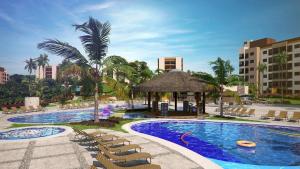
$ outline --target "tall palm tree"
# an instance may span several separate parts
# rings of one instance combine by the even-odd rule
[[[34,70],[36,70],[37,66],[36,67],[36,63],[34,59],[30,58],[30,59],[25,61],[26,65],[25,66],[25,70],[26,70],[28,71],[30,76],[29,77],[29,87],[28,85],[29,89],[29,94],[31,97],[31,75]]]
[[[107,51],[109,42],[109,36],[111,28],[109,22],[102,23],[95,19],[90,17],[88,21],[80,25],[74,24],[75,30],[82,31],[83,35],[79,37],[83,46],[88,57],[84,57],[79,50],[67,43],[54,39],[48,39],[43,42],[38,44],[38,49],[44,49],[54,54],[60,55],[66,59],[74,61],[77,64],[88,69],[92,72],[94,79],[95,84],[94,95],[95,104],[94,111],[94,120],[96,123],[99,122],[98,103],[99,105],[99,94],[98,83],[103,81],[100,76],[102,71],[103,61],[106,56]]]
[[[39,70],[39,77],[40,75],[40,68],[42,68],[43,72],[43,78],[45,78],[45,66],[49,64],[49,62],[48,55],[46,54],[40,54],[40,56],[36,59]]]
[[[228,80],[231,76],[231,72],[234,70],[232,66],[231,67],[230,62],[229,60],[225,61],[219,57],[218,56],[217,60],[210,62],[210,65],[212,65],[212,68],[214,72],[215,76],[215,82],[218,87],[220,96],[219,99],[219,101],[220,115],[223,116],[223,99],[224,85],[226,85],[228,84]]]
[[[281,73],[280,80],[281,96],[281,102],[283,103],[284,92],[283,91],[284,87],[283,86],[283,80],[284,68],[283,70],[284,64],[287,71],[287,64],[288,56],[286,52],[281,52],[276,55],[275,56],[275,62],[279,65],[280,73],[281,71],[280,75]],[[286,76],[287,79],[287,73],[285,74]],[[285,84],[287,84],[286,81]]]
[[[258,96],[262,95],[261,94],[260,89],[261,91],[262,86],[261,85],[261,74],[265,74],[264,73],[267,69],[267,65],[264,63],[259,63],[258,67],[257,65],[258,76],[259,74],[258,79]]]

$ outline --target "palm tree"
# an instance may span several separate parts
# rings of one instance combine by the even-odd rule
[[[258,96],[262,95],[261,94],[260,89],[262,88],[261,85],[261,74],[264,74],[265,70],[266,72],[267,66],[267,65],[263,63],[259,63],[258,67],[257,65],[258,76],[259,74],[258,79]]]
[[[40,54],[40,56],[36,59],[39,70],[39,77],[40,75],[40,68],[42,68],[43,72],[43,78],[45,78],[45,66],[49,64],[49,62],[48,55],[46,54]]]
[[[280,70],[281,73],[279,74],[281,74],[280,79],[281,97],[281,102],[283,103],[284,92],[283,91],[284,87],[283,89],[283,78],[284,70],[283,68],[284,64],[287,71],[287,64],[288,56],[286,52],[280,52],[279,54],[275,55],[275,62],[278,63]],[[287,76],[286,77],[287,79]],[[286,85],[286,82],[285,83]]]
[[[37,67],[36,64],[36,63],[34,59],[30,58],[30,59],[25,61],[26,65],[25,66],[25,70],[28,70],[29,74],[29,94],[31,97],[31,75],[34,69],[35,71]]]
[[[219,57],[218,56],[217,60],[210,62],[210,65],[212,65],[212,68],[214,72],[215,76],[215,83],[217,86],[218,87],[220,96],[219,99],[220,115],[223,116],[223,86],[228,84],[228,80],[231,76],[231,72],[234,70],[232,66],[231,67],[230,62],[229,60],[225,61]]]
[[[103,61],[106,56],[107,51],[109,42],[109,36],[111,28],[109,22],[102,23],[95,19],[90,17],[88,21],[80,25],[73,25],[75,29],[81,31],[84,35],[79,37],[84,48],[87,54],[88,58],[82,55],[79,50],[67,43],[54,39],[48,39],[43,42],[38,44],[38,49],[44,49],[54,54],[60,55],[66,59],[74,61],[77,64],[88,69],[92,72],[94,79],[95,84],[94,95],[95,104],[94,111],[94,119],[95,123],[99,123],[98,103],[99,105],[98,99],[99,101],[98,92],[99,94],[98,83],[103,81],[99,75],[102,75],[101,70],[102,72]]]

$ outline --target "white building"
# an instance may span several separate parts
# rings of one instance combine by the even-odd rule
[[[42,67],[38,67],[36,71],[36,79],[52,79],[56,80],[57,79],[58,67],[55,65],[50,66],[49,64],[49,66],[45,66],[44,70]]]
[[[158,59],[158,70],[163,70],[167,71],[174,70],[174,69],[183,71],[183,58],[181,57],[162,57]]]

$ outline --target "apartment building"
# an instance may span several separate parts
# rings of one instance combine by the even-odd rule
[[[183,71],[183,58],[181,57],[162,57],[158,59],[158,69],[167,71],[174,70],[174,69]]]
[[[51,65],[53,66],[47,65],[49,66],[45,66],[44,69],[42,67],[38,67],[36,73],[36,79],[52,79],[56,80],[57,79],[58,67],[55,65]]]
[[[4,67],[0,67],[0,84],[4,84],[8,81],[9,77],[9,75]]]
[[[239,64],[240,68],[239,71],[240,77],[249,83],[256,84],[260,83],[261,84],[259,89],[261,93],[268,94],[280,94],[282,88],[285,95],[300,95],[300,37],[299,37],[276,42],[278,41],[274,39],[270,38],[266,38],[253,41],[249,41],[245,42],[239,53]],[[287,56],[287,64],[283,66],[283,74],[279,65],[275,60],[275,56],[282,52],[286,52]],[[266,64],[267,68],[264,72],[258,72],[258,66],[261,62],[261,64]]]

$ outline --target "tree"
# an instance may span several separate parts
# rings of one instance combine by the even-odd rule
[[[39,77],[40,75],[40,68],[42,68],[43,72],[43,78],[45,78],[45,66],[48,65],[49,61],[48,56],[47,54],[40,54],[40,56],[36,59],[39,70]]]
[[[264,73],[267,69],[267,65],[263,63],[259,63],[258,68],[257,66],[258,76],[259,74],[258,79],[258,96],[262,95],[261,94],[261,92],[260,92],[262,87],[261,84],[261,74],[265,74]]]
[[[31,75],[34,70],[36,70],[37,66],[36,65],[36,61],[35,63],[34,59],[30,58],[30,59],[25,61],[26,65],[25,66],[25,70],[26,70],[28,71],[30,76],[29,77],[29,94],[31,97]]]
[[[102,76],[102,72],[103,61],[106,56],[107,51],[109,42],[109,36],[111,28],[109,22],[102,23],[95,19],[90,17],[88,21],[80,25],[74,24],[75,29],[80,31],[84,34],[79,37],[83,46],[88,57],[84,57],[79,50],[67,43],[54,39],[48,39],[43,42],[38,44],[38,49],[44,49],[52,53],[63,57],[66,59],[71,60],[75,63],[85,68],[89,69],[92,74],[93,74],[95,86],[94,93],[95,106],[94,109],[94,119],[95,123],[99,122],[98,104],[99,96],[99,89],[98,84],[102,82],[101,74]]]
[[[284,92],[283,83],[284,67],[285,66],[286,71],[287,69],[287,61],[288,57],[286,52],[280,52],[279,54],[275,55],[275,62],[279,65],[280,73],[281,71],[280,80],[281,96],[281,102],[283,103]],[[287,77],[287,72],[285,75],[286,79]],[[286,81],[285,84],[287,84]]]
[[[210,65],[212,65],[212,70],[214,71],[215,77],[215,84],[217,85],[219,92],[220,96],[219,99],[220,115],[223,116],[223,98],[224,86],[228,84],[230,84],[229,81],[232,71],[234,71],[233,67],[231,65],[229,60],[225,61],[219,57],[218,56],[217,60],[210,62]]]

